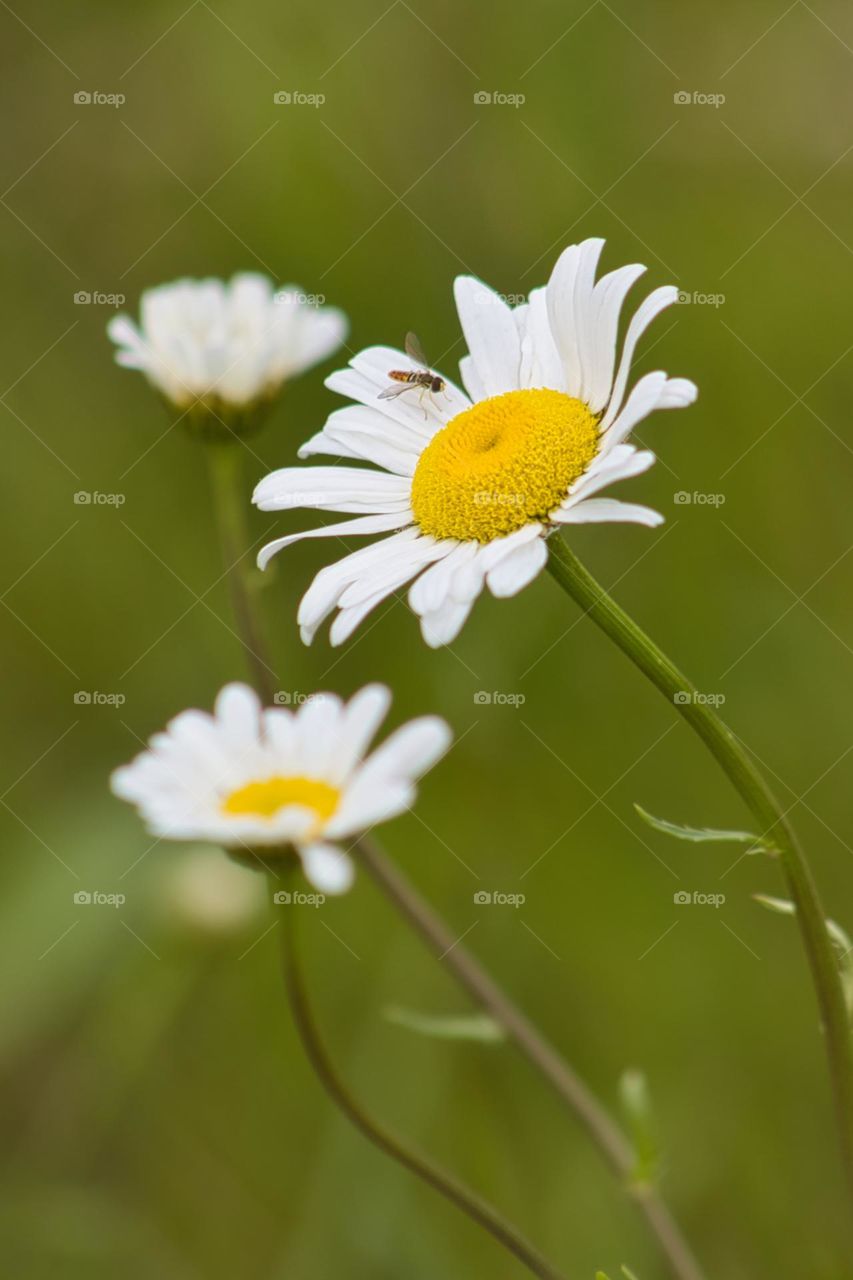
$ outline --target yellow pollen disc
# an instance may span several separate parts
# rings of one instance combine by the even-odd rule
[[[543,521],[564,499],[571,484],[583,474],[595,456],[599,442],[598,419],[582,401],[551,389],[514,390],[482,401],[454,417],[431,441],[420,457],[412,481],[412,510],[422,532],[439,539],[454,539],[486,543],[535,521]]]
[[[337,809],[340,799],[340,790],[325,782],[302,777],[274,776],[264,780],[253,781],[237,789],[225,798],[221,806],[223,813],[234,816],[248,816],[271,819],[284,807],[298,805],[314,811],[317,815],[317,826],[329,820]]]

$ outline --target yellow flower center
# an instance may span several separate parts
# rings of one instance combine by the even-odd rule
[[[581,400],[551,389],[510,391],[481,401],[459,414],[437,433],[420,457],[412,481],[412,510],[422,532],[439,539],[474,540],[483,543],[510,533],[531,522],[545,520],[565,497],[571,484],[585,472],[599,448],[598,419]]]
[[[284,807],[297,805],[314,811],[317,816],[316,827],[320,828],[335,812],[340,801],[340,790],[326,782],[303,777],[286,777],[277,775],[263,780],[252,781],[230,793],[223,801],[221,806],[222,812],[231,816],[250,816],[271,820]]]

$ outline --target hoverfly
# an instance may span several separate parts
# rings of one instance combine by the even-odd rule
[[[409,370],[390,370],[387,376],[394,381],[379,394],[378,398],[383,399],[395,398],[411,388],[418,388],[420,392],[420,402],[423,408],[423,396],[428,393],[431,395],[443,392],[446,386],[444,379],[430,369],[417,336],[410,331],[406,336],[405,345],[406,353],[417,367]]]

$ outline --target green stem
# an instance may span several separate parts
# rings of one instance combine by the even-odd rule
[[[436,957],[474,1001],[492,1017],[527,1060],[551,1086],[581,1124],[604,1159],[637,1204],[677,1280],[703,1280],[703,1274],[683,1234],[655,1186],[635,1180],[635,1154],[628,1139],[574,1069],[501,988],[402,874],[369,837],[364,836],[355,845],[360,861],[399,912],[406,918]]]
[[[361,1134],[384,1154],[404,1167],[444,1197],[485,1230],[540,1280],[562,1280],[561,1274],[528,1242],[487,1203],[437,1166],[409,1150],[368,1116],[339,1077],[327,1053],[311,1009],[298,958],[295,926],[288,917],[295,916],[295,911],[285,912],[285,922],[281,927],[283,975],[295,1024],[307,1056],[320,1082],[333,1102]]]
[[[723,769],[760,825],[758,834],[768,839],[778,852],[789,892],[793,901],[816,992],[825,1038],[838,1120],[843,1162],[853,1192],[853,1047],[840,974],[827,929],[825,914],[808,864],[787,818],[749,755],[707,701],[698,696],[694,686],[602,588],[558,535],[550,538],[549,570],[562,587],[653,683],[701,738]]]
[[[253,598],[253,566],[248,558],[248,540],[245,517],[247,506],[242,489],[242,448],[238,439],[215,439],[205,442],[223,559],[237,630],[254,684],[265,703],[271,703],[276,689],[276,674],[266,659],[266,646]]]
[[[580,1077],[496,983],[373,841],[364,836],[358,846],[362,861],[394,907],[415,929],[463,989],[485,1010],[491,1014],[586,1129],[595,1146],[640,1207],[677,1280],[703,1280],[702,1273],[674,1219],[655,1188],[632,1181],[634,1158],[630,1143]],[[247,544],[244,527],[239,461],[213,454],[214,450],[235,447],[229,443],[212,442],[210,460],[226,568],[244,563],[241,553]],[[246,577],[241,577],[232,590],[235,603],[235,617],[247,654],[257,657],[252,666],[255,687],[267,704],[272,700],[273,687],[261,628],[256,619],[257,602]]]

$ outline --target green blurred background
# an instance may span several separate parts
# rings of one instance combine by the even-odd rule
[[[598,528],[572,534],[577,551],[707,692],[725,696],[724,715],[758,752],[802,834],[833,915],[853,926],[850,802],[853,737],[850,393],[853,13],[839,3],[664,4],[451,3],[161,2],[135,6],[34,2],[3,7],[3,341],[2,826],[2,1274],[30,1279],[357,1277],[521,1277],[522,1271],[453,1210],[368,1149],[327,1105],[303,1060],[283,1006],[267,907],[230,930],[194,924],[174,878],[185,851],[149,840],[133,812],[109,796],[107,775],[170,717],[240,675],[200,451],[170,420],[140,377],[116,368],[105,332],[110,306],[74,304],[77,291],[122,293],[134,314],[141,290],[174,277],[262,269],[348,310],[352,350],[417,329],[435,363],[453,375],[461,350],[450,282],[467,269],[509,294],[543,283],[562,246],[590,234],[607,236],[605,267],[644,260],[651,284],[675,281],[691,300],[659,318],[638,362],[700,383],[698,406],[642,425],[661,462],[622,493],[665,511],[664,529]],[[846,1222],[816,1010],[795,928],[753,904],[751,893],[783,891],[772,863],[670,842],[638,824],[631,803],[692,824],[743,824],[739,802],[673,713],[544,576],[512,602],[481,601],[452,651],[428,652],[406,607],[398,602],[341,651],[299,645],[295,605],[331,547],[306,542],[280,557],[264,591],[282,690],[350,692],[379,677],[395,689],[394,719],[438,710],[462,740],[423,786],[417,811],[384,829],[385,847],[614,1109],[623,1069],[641,1066],[656,1098],[668,1196],[712,1277],[849,1278]],[[337,1061],[374,1111],[465,1176],[519,1223],[573,1280],[626,1262],[645,1280],[667,1274],[642,1224],[574,1122],[511,1048],[430,1041],[387,1022],[388,1005],[441,1014],[468,1009],[452,984],[363,876],[349,897],[303,916],[312,986]],[[287,462],[337,402],[321,381],[336,361],[294,383],[245,456],[246,485]],[[253,540],[304,526],[304,518],[250,514]],[[475,905],[479,890],[525,894],[523,908]],[[725,893],[724,907],[674,905],[674,892]],[[126,895],[123,907],[75,905],[79,889]],[[326,95],[321,107],[274,104],[279,90]],[[74,505],[76,491],[123,494],[123,506]],[[122,106],[74,105],[77,91],[126,95]],[[78,691],[123,695],[123,706],[74,703]],[[521,106],[475,101],[482,93],[524,94]],[[675,493],[723,495],[724,502],[677,504]],[[477,691],[524,696],[513,705],[477,700]]]

